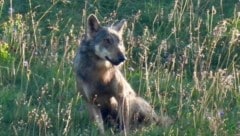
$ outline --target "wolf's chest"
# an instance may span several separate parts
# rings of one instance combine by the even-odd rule
[[[116,88],[111,82],[107,84],[100,83],[96,83],[94,84],[93,89],[91,95],[91,99],[93,103],[98,104],[108,103],[108,102],[110,98],[115,96],[115,90]]]

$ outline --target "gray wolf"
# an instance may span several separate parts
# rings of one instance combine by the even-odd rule
[[[102,26],[95,15],[90,15],[87,21],[88,27],[86,35],[82,38],[79,49],[77,51],[76,56],[74,60],[74,70],[76,77],[76,81],[77,89],[81,94],[86,102],[86,106],[90,114],[91,119],[95,122],[99,129],[101,134],[104,134],[104,121],[108,115],[115,117],[115,115],[118,120],[123,133],[126,135],[133,124],[144,122],[156,122],[159,120],[157,115],[149,103],[142,98],[137,95],[126,80],[120,70],[122,64],[126,59],[125,52],[125,48],[123,43],[123,39],[122,35],[126,26],[126,20],[122,20],[119,22],[111,26]]]

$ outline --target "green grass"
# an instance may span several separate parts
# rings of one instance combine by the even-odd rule
[[[81,37],[86,29],[86,19],[89,14],[95,13],[103,24],[113,23],[125,17],[128,21],[128,27],[124,36],[127,49],[128,60],[124,66],[124,72],[128,80],[136,91],[154,106],[159,115],[171,117],[175,122],[167,127],[153,125],[132,131],[130,135],[233,135],[239,135],[240,112],[240,43],[239,39],[240,29],[240,3],[236,0],[229,1],[225,0],[147,0],[135,0],[129,1],[123,0],[113,1],[101,0],[71,1],[63,0],[41,1],[26,0],[22,1],[12,0],[8,1],[2,0],[0,4],[0,136],[14,135],[18,136],[27,135],[98,135],[97,127],[90,121],[81,96],[75,89],[75,79],[72,69],[72,62]],[[120,135],[107,126],[107,135]]]

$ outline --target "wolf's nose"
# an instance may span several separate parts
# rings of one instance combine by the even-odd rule
[[[120,55],[118,59],[120,61],[118,62],[122,62],[128,59],[127,58],[125,55],[124,55]]]

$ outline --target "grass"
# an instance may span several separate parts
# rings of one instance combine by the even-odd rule
[[[229,1],[225,0],[198,0],[194,1],[188,0],[171,0],[127,1],[123,0],[113,1],[100,0],[78,1],[57,0],[47,1],[34,1],[30,0],[20,1],[12,0],[8,1],[0,0],[0,135],[17,135],[99,135],[96,126],[91,122],[83,104],[82,97],[75,89],[75,80],[72,70],[72,63],[80,38],[86,29],[86,16],[94,12],[105,25],[126,18],[128,21],[128,28],[125,33],[125,45],[127,49],[128,60],[124,66],[124,72],[128,80],[136,91],[154,106],[159,115],[167,115],[176,121],[167,127],[153,125],[130,133],[133,135],[240,135],[239,127],[240,121],[240,74],[239,53],[240,9],[238,0]],[[115,134],[111,127],[107,127],[107,135]]]

